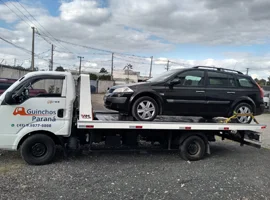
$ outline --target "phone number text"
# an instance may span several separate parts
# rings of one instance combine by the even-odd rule
[[[50,127],[53,125],[49,124],[18,124],[15,126],[20,127]]]

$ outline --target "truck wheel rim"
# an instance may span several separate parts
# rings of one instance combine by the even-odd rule
[[[151,119],[155,114],[156,110],[154,104],[150,101],[142,101],[137,107],[137,113],[141,119],[148,120],[146,119]]]
[[[197,143],[195,142],[191,142],[188,146],[187,150],[190,155],[196,155],[198,153],[199,149],[199,147]]]
[[[244,106],[241,106],[237,111],[237,113],[242,114],[247,114],[251,113],[251,111],[248,107]],[[239,116],[241,117],[237,117],[238,121],[241,123],[247,123],[250,119],[252,117],[248,116]]]
[[[33,145],[31,149],[32,155],[35,157],[39,157],[43,156],[46,152],[46,146],[44,144],[40,143],[37,143]]]

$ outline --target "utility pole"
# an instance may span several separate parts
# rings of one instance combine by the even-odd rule
[[[14,67],[16,67],[16,58],[14,58]]]
[[[51,50],[51,54],[50,67],[49,71],[53,71],[53,56],[54,46],[52,43]]]
[[[32,59],[31,66],[31,70],[34,71],[34,54],[35,56],[34,51],[34,45],[35,37],[34,39],[35,35],[35,27],[31,27],[32,29]]]
[[[81,73],[81,64],[82,58],[85,58],[81,56],[78,56],[79,60],[80,59],[79,72],[79,76]]]
[[[169,63],[170,61],[168,59],[166,69],[168,72],[169,68]]]
[[[114,57],[114,53],[112,53],[111,67],[111,80],[113,80],[113,63]]]
[[[153,56],[149,57],[151,58],[150,69],[149,78],[151,78],[152,74],[151,76],[152,70],[152,68]]]
[[[250,68],[245,68],[247,69],[246,74],[247,75],[248,75],[249,69]]]

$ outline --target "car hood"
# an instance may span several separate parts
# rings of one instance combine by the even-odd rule
[[[111,93],[116,89],[118,88],[127,87],[133,88],[142,87],[146,87],[151,85],[153,83],[149,82],[141,82],[137,83],[127,84],[122,85],[118,85],[110,87],[108,92]]]
[[[110,88],[111,89],[115,89],[123,87],[132,87],[133,88],[139,86],[148,86],[152,84],[149,82],[140,82],[138,83],[127,84],[121,85],[117,85]]]

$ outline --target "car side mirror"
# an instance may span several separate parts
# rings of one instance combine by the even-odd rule
[[[181,80],[178,78],[174,78],[171,82],[170,80],[170,85],[172,85],[181,84]]]

